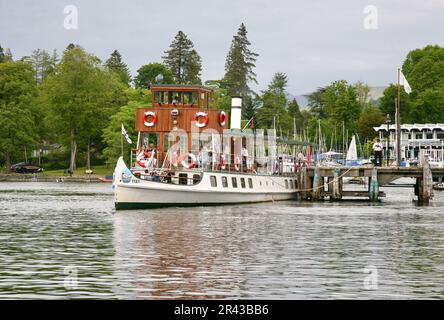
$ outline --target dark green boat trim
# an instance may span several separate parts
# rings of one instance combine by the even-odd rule
[[[263,200],[265,201],[247,202],[225,203],[149,203],[127,202],[115,202],[115,206],[116,210],[140,209],[150,209],[170,207],[189,207],[212,206],[223,206],[237,204],[252,204],[257,203],[272,202],[273,200]],[[289,199],[285,200],[274,200],[275,201],[288,201]]]

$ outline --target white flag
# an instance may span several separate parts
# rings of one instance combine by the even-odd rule
[[[404,87],[405,92],[408,94],[409,94],[413,91],[412,90],[407,80],[403,74],[401,70],[400,72],[400,85],[403,85]]]
[[[121,126],[121,132],[124,137],[125,137],[126,141],[130,144],[132,143],[132,141],[129,136],[124,127],[122,123]]]

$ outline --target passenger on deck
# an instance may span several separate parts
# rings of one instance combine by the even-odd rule
[[[175,96],[172,101],[172,104],[176,105],[179,104],[179,97],[177,96]]]
[[[136,159],[136,163],[140,166],[144,168],[147,166],[147,162],[146,157],[147,155],[146,150],[146,146],[144,145],[142,145],[137,152]]]
[[[373,149],[375,157],[375,166],[381,166],[382,164],[382,160],[383,146],[379,138],[378,138],[374,144],[373,147]]]
[[[156,167],[157,165],[157,150],[152,142],[151,144],[150,142],[147,152],[145,153],[147,158],[148,158],[147,163],[149,167]]]

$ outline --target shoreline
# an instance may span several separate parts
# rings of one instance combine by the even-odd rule
[[[9,174],[0,174],[0,182],[81,182],[94,183],[98,183],[103,182],[99,178],[101,177],[96,175],[86,176],[52,176],[41,174],[22,174],[13,173]]]

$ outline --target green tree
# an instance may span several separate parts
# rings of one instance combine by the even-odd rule
[[[410,51],[407,56],[402,66],[402,70],[412,88],[412,94],[429,89],[444,89],[444,47],[436,45],[430,45],[423,48]]]
[[[169,50],[165,51],[165,56],[161,57],[164,59],[164,64],[172,71],[175,82],[179,84],[200,84],[201,82],[200,78],[201,66],[201,58],[195,49],[192,41],[181,31],[179,31],[170,45]]]
[[[136,122],[135,113],[137,108],[150,106],[151,102],[151,93],[141,89],[133,89],[129,88],[126,93],[129,98],[129,102],[125,105],[119,108],[118,112],[112,115],[108,124],[103,130],[102,134],[103,140],[107,147],[104,149],[103,154],[108,165],[114,165],[121,153],[121,124],[123,124],[133,142],[131,147],[135,147],[135,143],[137,138],[137,133],[135,130],[135,120]],[[127,156],[127,152],[123,156]],[[125,157],[127,161],[129,159]],[[126,147],[126,142],[124,142]]]
[[[13,61],[12,56],[12,54],[9,48],[8,47],[5,51],[0,45],[0,63],[6,62]]]
[[[386,117],[378,107],[369,106],[364,108],[362,113],[357,123],[358,132],[361,142],[368,140],[373,139],[377,134],[372,127],[377,127],[385,123]]]
[[[262,106],[258,109],[257,116],[258,123],[261,128],[273,128],[274,122],[276,125],[276,130],[286,132],[292,129],[292,120],[289,115],[286,108],[287,108],[286,88],[288,79],[285,73],[276,73],[273,77],[267,88],[263,93],[261,97]]]
[[[418,123],[444,123],[444,90],[426,89],[418,93],[413,103],[410,115],[410,119]]]
[[[11,161],[15,158],[19,158],[18,155],[23,153],[25,147],[33,147],[38,138],[36,134],[33,110],[33,103],[36,93],[36,85],[32,68],[30,64],[20,61],[15,62],[9,61],[0,64],[0,153],[4,156],[7,172],[10,172]]]
[[[164,65],[160,63],[150,63],[140,67],[137,71],[137,75],[134,81],[136,88],[147,88],[153,84],[157,84],[156,77],[162,75],[163,79],[161,83],[170,84],[174,83],[172,72]]]
[[[344,80],[339,81],[335,81],[327,87],[322,96],[323,105],[326,112],[333,124],[338,125],[344,123],[346,127],[351,133],[355,133],[357,130],[356,122],[359,118],[363,107],[359,104],[354,86],[350,85]]]
[[[54,69],[57,63],[58,59],[57,54],[55,49],[51,56],[46,50],[37,49],[33,51],[31,56],[23,59],[31,64],[35,73],[35,79],[37,83],[41,84],[48,74],[50,74]]]
[[[118,50],[114,50],[111,54],[109,59],[106,61],[105,66],[111,71],[116,74],[117,77],[126,85],[128,85],[131,79],[131,76],[129,70],[127,66],[123,61],[122,57]]]
[[[401,123],[419,123],[439,121],[443,121],[441,116],[443,112],[441,107],[444,103],[444,97],[442,93],[444,92],[444,47],[436,45],[430,45],[423,48],[410,51],[407,55],[402,67],[402,72],[406,77],[412,89],[411,93],[407,94],[401,86],[400,91],[400,109]],[[388,113],[394,119],[396,101],[398,93],[398,88],[397,84],[391,84],[384,92],[380,100],[380,108],[383,114]]]
[[[198,84],[198,85],[202,84],[202,82],[200,78],[201,74],[202,64],[201,62],[201,58],[197,52],[197,51],[193,49],[188,56],[186,60],[184,71],[184,83],[189,84]]]
[[[311,113],[315,114],[318,118],[325,118],[327,117],[327,113],[324,109],[324,104],[322,98],[323,93],[326,91],[326,87],[318,87],[317,90],[312,93],[305,95],[308,101],[308,106],[311,112]]]
[[[256,119],[260,101],[259,97],[256,95],[248,95],[243,98],[242,116],[244,120],[250,121],[251,119],[250,126],[256,124]]]
[[[70,162],[69,167],[72,172],[76,169],[78,146],[79,141],[87,151],[87,161],[88,163],[91,141],[100,136],[102,130],[111,114],[115,112],[119,105],[124,104],[123,84],[116,79],[109,71],[103,69],[100,60],[93,55],[86,53],[82,48],[75,46],[70,49],[65,50],[62,58],[52,74],[48,76],[42,85],[42,93],[49,108],[48,116],[53,124],[62,143],[70,145]]]
[[[254,73],[255,64],[258,54],[253,52],[249,48],[251,44],[247,37],[247,31],[245,25],[242,23],[232,41],[231,46],[226,58],[224,82],[226,83],[229,95],[241,95],[245,96],[250,93],[250,89],[248,85],[249,82],[257,83],[255,71]]]
[[[398,89],[397,85],[391,84],[384,91],[382,96],[379,101],[379,107],[383,115],[389,114],[394,124],[396,107],[396,102],[398,94]],[[401,87],[400,94],[400,107],[401,123],[407,123],[411,121],[416,121],[415,117],[411,115],[412,103],[410,96]]]
[[[296,126],[296,130],[297,132],[301,132],[304,126],[305,119],[304,118],[300,110],[299,104],[298,103],[296,99],[293,99],[288,105],[288,112],[289,116],[293,121],[294,125]]]

